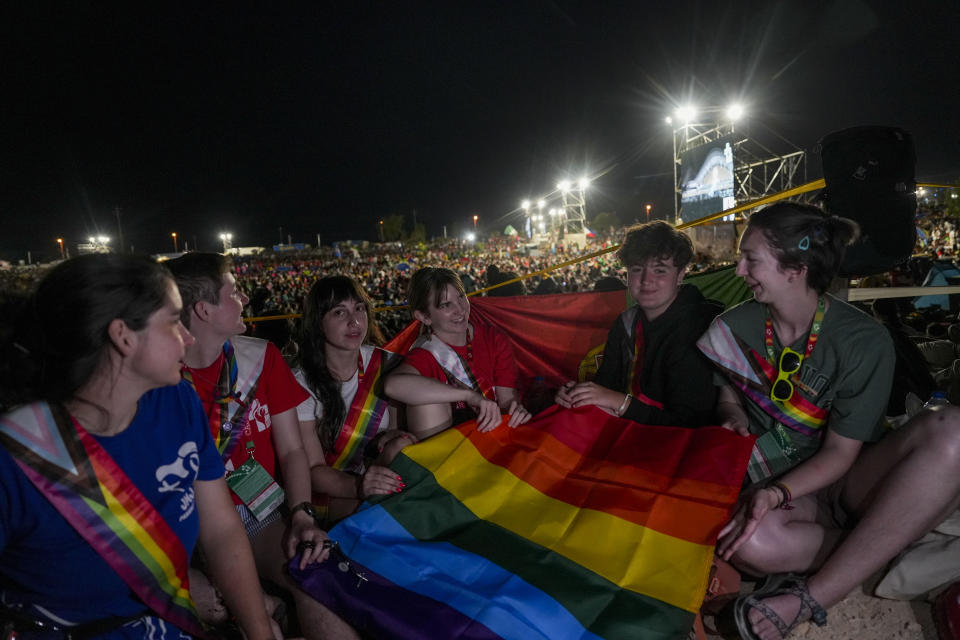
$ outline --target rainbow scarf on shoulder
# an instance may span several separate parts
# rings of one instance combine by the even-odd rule
[[[267,341],[241,336],[237,336],[223,344],[223,363],[217,385],[214,392],[213,403],[207,416],[217,449],[221,456],[222,461],[226,464],[233,458],[249,420],[250,401],[255,398],[260,376],[265,362]],[[183,368],[182,377],[197,391],[197,387],[190,368]]]
[[[189,554],[165,520],[95,438],[74,421],[62,406],[40,402],[24,406],[0,418],[0,442],[8,451],[23,473],[144,603],[158,615],[184,631],[200,637],[206,637],[190,595],[188,578]]]
[[[461,356],[449,345],[442,340],[432,335],[422,335],[414,343],[410,349],[421,348],[431,353],[437,362],[446,374],[451,385],[473,390],[478,392],[486,398],[495,401],[495,392],[493,388],[483,388],[478,380],[474,375],[467,360]]]
[[[808,436],[822,436],[822,428],[827,422],[829,411],[812,403],[796,393],[786,402],[774,402],[770,397],[770,385],[777,379],[778,368],[769,362],[765,356],[750,347],[733,333],[729,326],[718,317],[712,322],[707,331],[698,341],[697,346],[722,372],[729,380],[766,413],[786,427]]]
[[[388,401],[377,392],[381,387],[385,351],[375,347],[366,366],[358,369],[358,387],[344,422],[336,437],[332,451],[325,453],[328,466],[341,470],[357,470],[362,469],[366,445],[377,435],[382,418],[388,407]]]

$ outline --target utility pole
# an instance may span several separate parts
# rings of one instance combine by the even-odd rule
[[[125,243],[122,230],[121,221],[121,210],[119,206],[115,206],[114,212],[117,220],[118,234],[118,247],[119,253],[125,253]]]

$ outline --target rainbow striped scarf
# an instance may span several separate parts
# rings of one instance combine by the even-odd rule
[[[302,588],[372,637],[416,639],[487,639],[675,638],[685,636],[704,597],[716,539],[737,497],[753,440],[716,427],[695,430],[646,426],[611,416],[592,406],[569,411],[555,406],[522,427],[479,433],[473,420],[403,450],[392,466],[408,485],[401,494],[374,500],[329,532],[351,560],[289,569]]]
[[[364,454],[367,443],[377,435],[379,425],[388,406],[388,401],[377,393],[382,385],[383,359],[385,352],[378,348],[374,348],[369,361],[359,377],[357,390],[346,418],[336,437],[332,451],[326,453],[326,463],[335,469],[348,470],[359,470],[363,467]]]
[[[736,336],[726,323],[718,317],[711,324],[707,331],[698,341],[698,348],[748,397],[776,421],[791,429],[809,436],[822,435],[821,429],[829,417],[829,411],[808,401],[799,393],[794,393],[787,403],[775,402],[770,399],[770,385],[777,378],[778,368],[767,361],[766,357],[750,347]]]
[[[223,362],[210,409],[207,416],[217,449],[225,465],[233,458],[248,423],[251,400],[255,398],[260,376],[264,366],[267,341],[241,336],[236,336],[230,341],[226,341],[223,346]],[[183,368],[182,376],[196,392],[197,387],[190,368]]]
[[[442,340],[432,335],[423,335],[416,340],[410,349],[421,348],[431,353],[437,362],[446,374],[451,385],[473,390],[478,392],[486,398],[495,400],[495,392],[493,388],[483,388],[474,375],[467,360],[461,356],[449,345]]]
[[[205,636],[189,593],[188,574],[189,556],[179,539],[159,513],[96,440],[68,415],[62,406],[41,402],[22,407],[0,418],[0,441],[33,484],[147,606],[163,618],[183,630],[200,637]]]

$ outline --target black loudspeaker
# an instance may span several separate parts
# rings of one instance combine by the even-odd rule
[[[887,271],[911,256],[916,240],[915,216],[917,207],[915,172],[916,156],[912,136],[902,128],[865,126],[842,130],[825,136],[819,143],[825,186],[823,197],[825,208],[829,213],[855,220],[860,226],[861,238],[848,249],[839,275],[843,277],[870,275]]]

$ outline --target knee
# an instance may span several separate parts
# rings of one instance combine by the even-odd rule
[[[764,520],[751,537],[743,543],[731,559],[731,563],[740,571],[755,576],[761,576],[780,571],[783,553],[782,541],[783,537],[778,531],[779,523]]]
[[[914,435],[916,447],[930,452],[938,458],[947,468],[960,469],[960,406],[949,405],[934,411],[926,411],[917,416]]]

